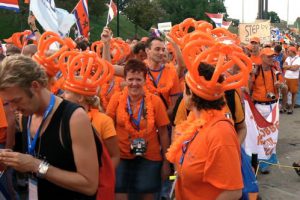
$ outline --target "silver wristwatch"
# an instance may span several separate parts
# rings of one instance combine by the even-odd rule
[[[44,178],[44,176],[45,176],[47,172],[49,167],[49,163],[45,162],[47,161],[42,161],[39,165],[38,170],[36,174],[38,178]]]

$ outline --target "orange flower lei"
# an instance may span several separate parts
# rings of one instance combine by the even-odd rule
[[[110,87],[111,82],[103,84],[101,87],[100,95],[99,96],[101,100],[101,104],[104,108],[105,109],[106,109],[109,102],[109,101],[108,97],[107,97],[109,93],[114,94],[116,92],[117,92],[121,91],[121,87],[120,86],[121,80],[116,78],[115,78],[110,81],[114,81],[113,85],[111,91],[108,91]]]
[[[173,79],[172,81],[173,75],[174,74],[168,74],[170,75],[163,77],[168,79],[166,81],[167,85],[166,86],[161,88],[157,87],[157,88],[155,87],[150,75],[148,74],[152,72],[151,71],[150,69],[146,77],[146,84],[147,88],[151,93],[155,94],[159,94],[166,93],[172,88],[173,84]],[[170,67],[166,65],[165,68],[161,70],[166,70],[165,69],[166,68],[170,68]],[[172,71],[173,72],[171,69],[170,72]],[[164,73],[163,71],[161,72]]]
[[[175,132],[175,134],[178,133],[172,144],[168,150],[166,157],[170,162],[175,163],[177,155],[182,153],[182,145],[183,145],[185,141],[191,140],[196,132],[206,127],[206,125],[214,119],[220,116],[225,116],[224,112],[222,109],[221,111],[217,110],[209,110],[207,111],[203,110],[202,109],[200,117],[201,116],[198,120],[194,117],[189,118],[184,122],[176,127]]]
[[[130,121],[130,117],[127,111],[127,103],[128,93],[128,89],[127,87],[123,90],[122,94],[119,99],[119,109],[122,111],[121,114],[120,118],[123,119],[125,127],[125,129],[135,137],[142,137],[147,133],[152,130],[153,130],[155,121],[154,116],[154,110],[153,106],[151,102],[151,94],[146,90],[148,89],[144,89],[145,95],[145,100],[147,119],[147,127],[138,131],[133,127],[131,122]]]

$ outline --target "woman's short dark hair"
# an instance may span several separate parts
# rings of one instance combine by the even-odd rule
[[[125,64],[124,71],[124,75],[126,79],[126,77],[128,72],[143,72],[144,78],[146,78],[147,70],[146,64],[143,62],[139,60],[135,59],[131,59]]]
[[[225,103],[224,97],[222,97],[216,100],[211,101],[203,99],[192,92],[192,91],[187,84],[185,84],[186,88],[186,90],[185,90],[187,95],[191,95],[192,93],[192,100],[194,103],[198,111],[199,110],[209,110],[213,109],[217,110],[221,110]],[[198,72],[200,76],[205,76],[203,77],[207,80],[209,80],[211,79],[215,69],[212,65],[205,63],[200,63],[200,64],[198,68]],[[218,80],[219,83],[222,83],[224,81],[224,77],[222,76],[220,76]]]

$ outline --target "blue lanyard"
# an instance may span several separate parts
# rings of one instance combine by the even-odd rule
[[[150,70],[156,72],[160,72],[158,75],[156,80],[154,80],[154,78],[150,71],[149,72],[150,77],[152,81],[154,81],[156,87],[157,87],[161,78],[163,71],[163,70],[165,67],[165,65],[161,65],[160,69],[156,70]]]
[[[189,145],[195,138],[199,131],[196,131],[192,138],[189,140],[184,141],[182,147],[182,154],[180,158],[180,162],[179,160],[180,165],[182,165],[184,160],[185,155],[187,151]]]
[[[51,96],[49,104],[43,116],[42,122],[41,123],[39,127],[36,132],[35,136],[34,137],[32,141],[31,139],[30,128],[32,117],[33,116],[29,116],[27,126],[27,131],[28,149],[28,153],[32,155],[34,155],[34,151],[36,146],[37,140],[40,134],[41,129],[45,121],[53,109],[55,102],[55,97],[52,93]]]
[[[111,81],[113,82],[111,82],[107,91],[105,95],[107,96],[112,90],[115,84],[114,80]]]
[[[138,120],[134,119],[132,110],[130,104],[130,98],[128,95],[127,102],[127,109],[130,116],[131,121],[131,123],[132,121],[137,128],[135,129],[140,130],[140,124],[143,110],[144,106],[144,97],[142,100],[140,104],[140,106],[138,114],[138,119],[136,119]]]

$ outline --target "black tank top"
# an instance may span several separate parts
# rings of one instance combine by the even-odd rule
[[[37,141],[35,151],[38,158],[47,161],[51,165],[60,169],[68,171],[75,172],[76,168],[72,151],[67,150],[63,147],[61,142],[59,130],[60,130],[60,125],[62,118],[64,110],[67,104],[72,104],[70,101],[63,100],[53,115],[48,126],[45,131],[42,135]],[[95,199],[95,196],[89,197],[81,194],[58,186],[50,182],[45,179],[38,178],[38,196],[39,200],[67,199],[70,200],[90,200]],[[27,147],[27,124],[28,118],[24,116],[22,120],[23,130],[23,152],[28,152]]]

